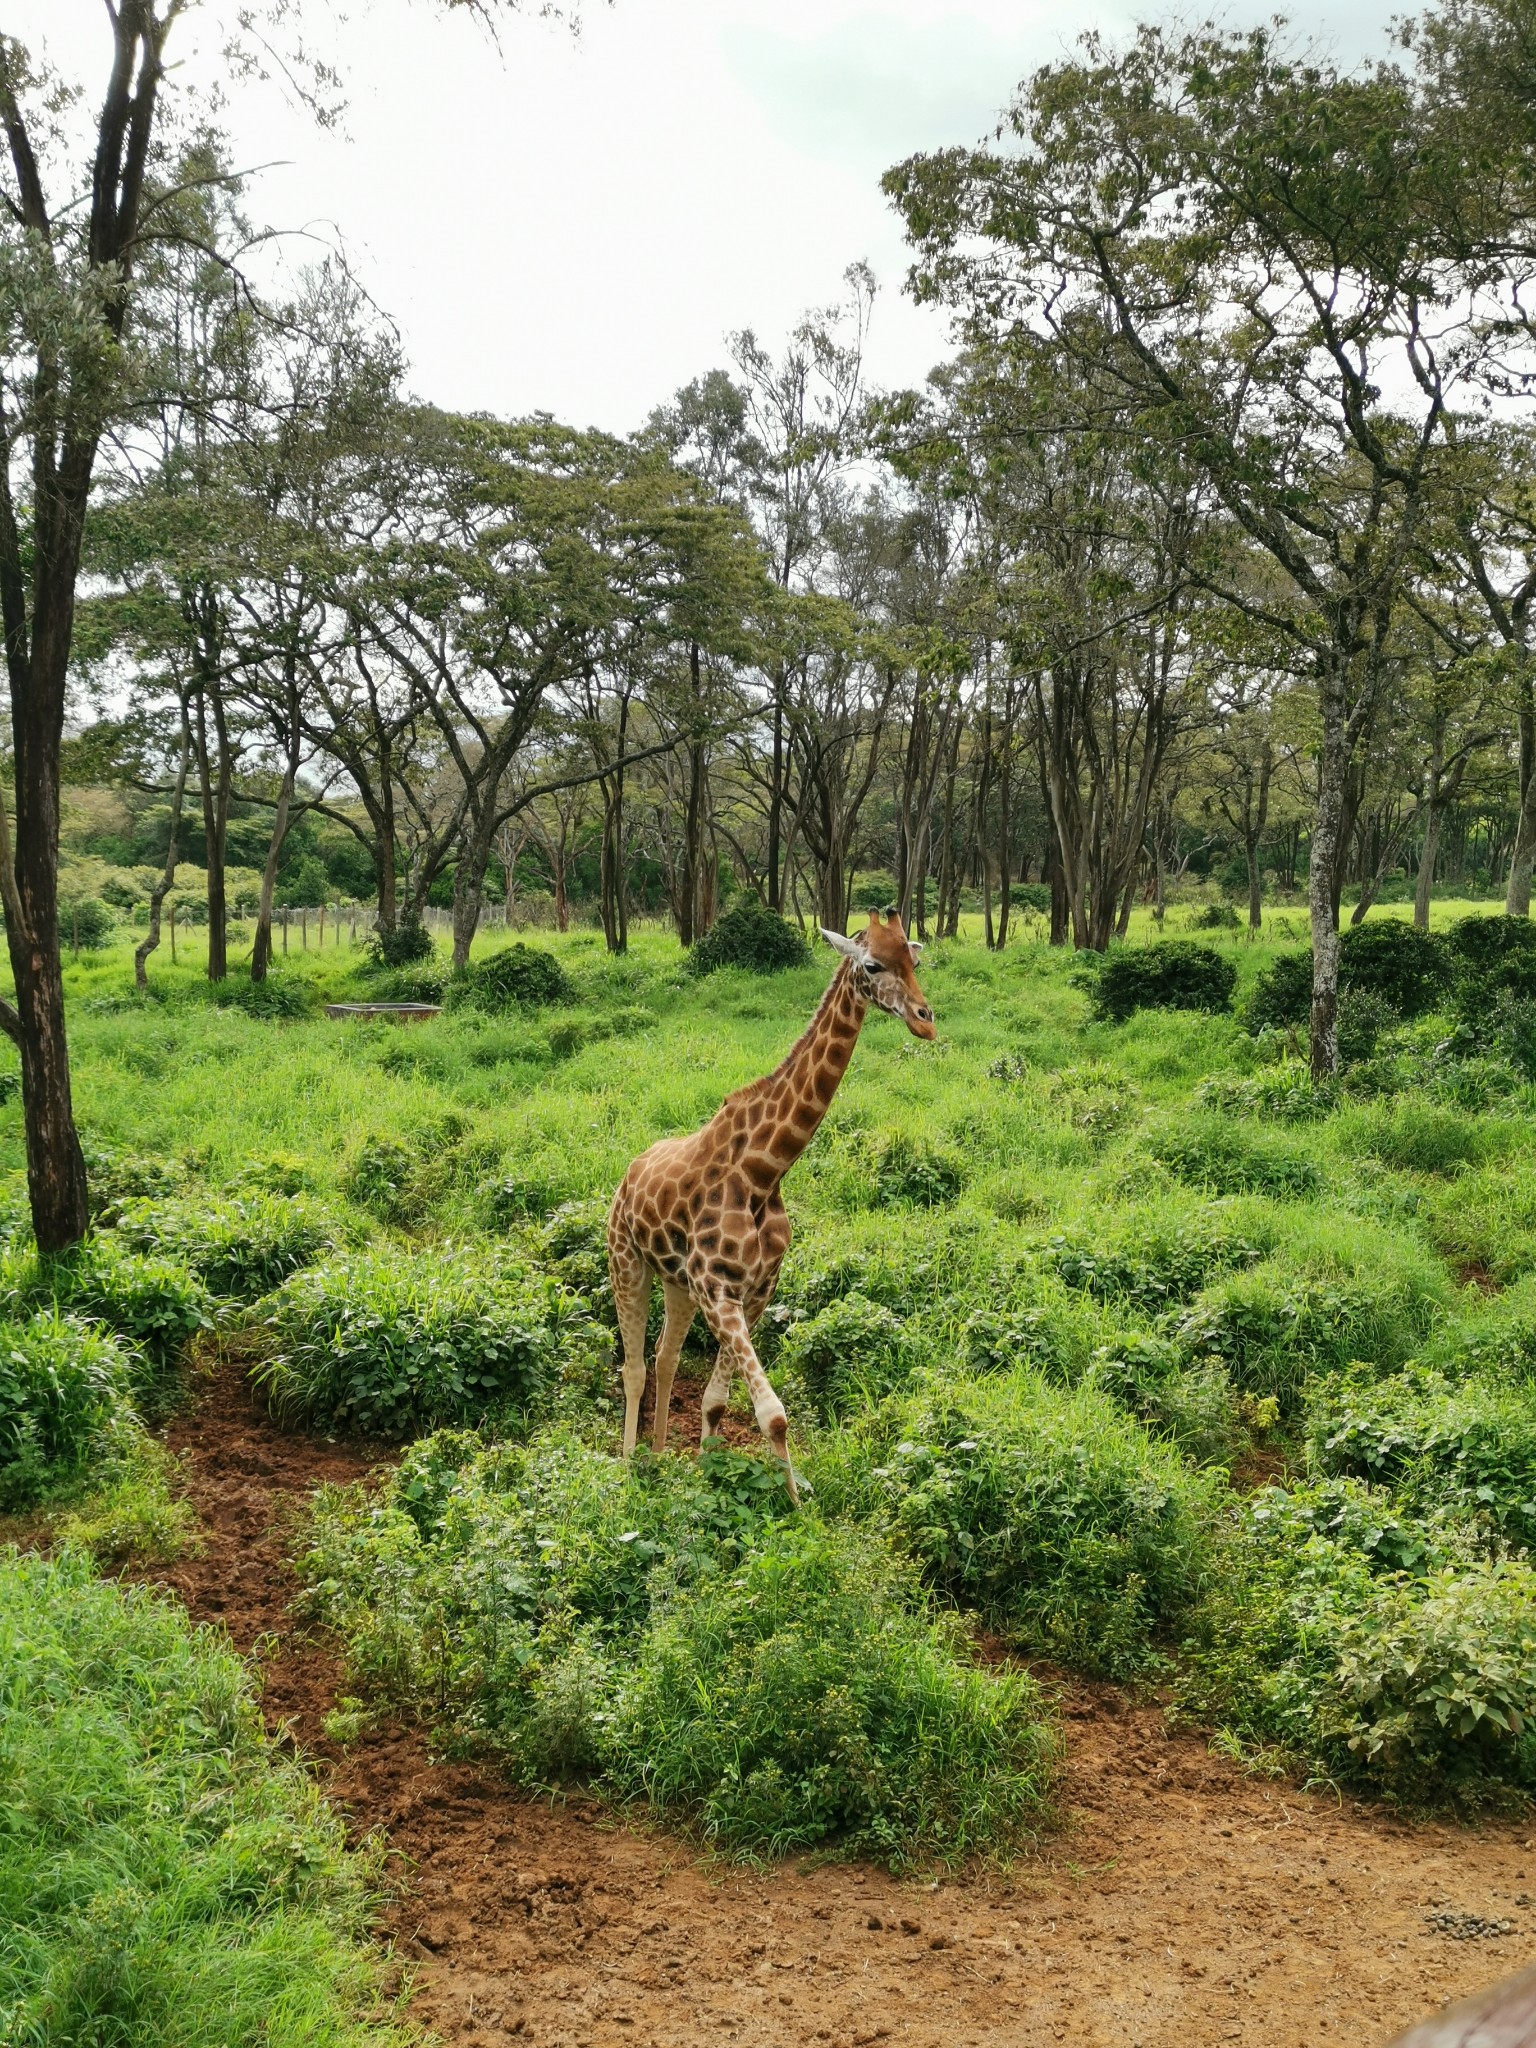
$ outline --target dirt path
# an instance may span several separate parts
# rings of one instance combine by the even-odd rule
[[[598,1806],[529,1804],[477,1769],[433,1763],[419,1731],[394,1726],[343,1752],[326,1741],[321,1723],[341,1681],[336,1659],[295,1632],[289,1616],[283,1517],[316,1482],[355,1478],[368,1468],[363,1450],[284,1435],[257,1413],[231,1371],[172,1430],[209,1536],[203,1556],[160,1574],[200,1620],[222,1622],[240,1650],[260,1652],[269,1720],[287,1726],[357,1830],[387,1829],[401,1890],[389,1919],[401,1952],[418,1966],[416,2016],[450,2044],[488,2048],[513,2039],[540,2048],[701,2048],[705,2044],[1034,2048],[1205,2048],[1236,2041],[1278,2048],[1380,2042],[1425,2011],[1536,1958],[1536,1847],[1525,1828],[1408,1829],[1378,1814],[1249,1779],[1109,1688],[1066,1688],[1068,1830],[1011,1878],[910,1887],[861,1866],[755,1873],[707,1867],[679,1843],[614,1826]],[[1515,1923],[1509,1936],[1458,1940],[1425,1924],[1439,1911]]]

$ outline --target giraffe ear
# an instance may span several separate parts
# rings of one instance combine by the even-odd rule
[[[865,961],[868,957],[865,949],[858,939],[822,927],[821,935],[826,942],[842,955],[860,962]]]

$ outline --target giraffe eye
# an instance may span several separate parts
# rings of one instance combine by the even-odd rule
[[[865,964],[865,971],[871,975],[877,975],[886,971],[883,963],[871,960]]]

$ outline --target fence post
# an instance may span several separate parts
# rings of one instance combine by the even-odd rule
[[[281,923],[282,927],[282,949],[285,956],[289,949],[289,911],[285,905],[282,909]]]
[[[174,965],[177,958],[176,935],[176,919],[177,907],[174,901],[170,905],[169,918],[169,928],[171,960]]]
[[[323,951],[325,932],[325,906],[323,902],[319,909],[319,933],[318,942],[319,948]]]
[[[301,906],[301,941],[304,950],[308,951],[307,940],[307,907]]]

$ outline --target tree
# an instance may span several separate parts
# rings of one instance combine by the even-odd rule
[[[68,95],[38,69],[19,39],[0,35],[0,116],[7,144],[0,179],[0,228],[5,258],[0,286],[0,610],[10,700],[15,834],[0,813],[0,889],[17,1000],[0,1007],[0,1024],[20,1051],[30,1200],[36,1242],[46,1255],[81,1238],[88,1222],[85,1164],[73,1118],[58,929],[59,770],[74,617],[84,529],[103,436],[133,411],[138,360],[132,344],[137,285],[149,251],[177,230],[173,202],[185,186],[163,136],[167,42],[188,0],[118,0],[106,10],[111,56],[98,114],[88,135],[72,128]],[[273,62],[257,7],[242,14],[232,61]],[[304,63],[285,63],[276,59],[288,80],[304,83]],[[470,11],[489,16],[494,0],[460,0]],[[290,11],[276,0],[271,10],[280,24]]]
[[[1463,274],[1434,224],[1460,175],[1454,154],[1426,127],[1412,80],[1386,64],[1347,78],[1328,67],[1295,60],[1270,30],[1169,36],[1146,28],[1119,54],[1090,37],[1079,60],[1044,69],[1026,84],[1009,118],[1018,150],[951,151],[910,161],[886,177],[918,251],[917,291],[961,307],[972,344],[1037,333],[1117,384],[1141,434],[1206,482],[1234,527],[1273,561],[1282,585],[1276,603],[1213,573],[1206,587],[1293,638],[1306,657],[1320,734],[1309,885],[1314,967],[1311,1062],[1320,1075],[1338,1067],[1336,898],[1350,763],[1396,662],[1404,571],[1434,488],[1450,388],[1472,377],[1478,350]]]

